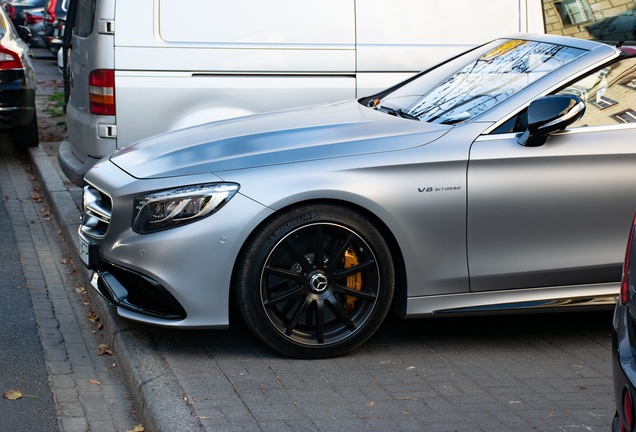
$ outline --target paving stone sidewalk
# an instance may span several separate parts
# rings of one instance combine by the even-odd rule
[[[610,356],[610,312],[403,321],[391,318],[365,346],[341,358],[322,360],[295,360],[282,357],[263,347],[240,324],[227,331],[185,331],[143,326],[115,317],[113,310],[91,292],[91,302],[105,322],[106,339],[110,340],[129,388],[138,405],[140,417],[149,431],[470,431],[608,431],[614,410]],[[36,147],[31,153],[38,176],[42,179],[65,236],[76,240],[78,190],[63,184],[52,160]]]
[[[15,234],[44,352],[60,428],[64,432],[128,431],[132,429],[138,421],[121,375],[117,370],[116,361],[109,355],[97,356],[104,339],[96,325],[87,320],[90,307],[79,278],[74,272],[69,253],[45,200],[40,199],[40,190],[32,169],[25,158],[20,158],[7,138],[3,136],[0,140],[0,179],[6,205]]]

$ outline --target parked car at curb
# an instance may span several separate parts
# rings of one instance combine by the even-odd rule
[[[65,21],[68,9],[69,0],[46,0],[46,4],[44,6],[44,17],[42,29],[39,34],[42,38],[47,49],[51,50],[56,57],[60,47],[59,43],[52,44],[52,41],[59,38],[61,27]]]
[[[270,347],[286,355],[305,358],[337,356],[361,345],[376,331],[390,309],[407,318],[483,313],[578,310],[588,307],[612,307],[619,291],[625,231],[633,215],[636,190],[636,50],[581,40],[546,35],[519,35],[498,39],[443,62],[381,93],[355,100],[244,117],[197,126],[140,141],[103,159],[87,173],[80,235],[82,260],[93,272],[92,286],[117,307],[120,316],[150,324],[186,328],[227,327],[232,303],[252,332]]]
[[[35,106],[35,91],[36,87],[35,74],[29,55],[29,47],[17,34],[15,29],[2,9],[0,15],[0,129],[10,131],[16,146],[37,146],[39,142],[36,111]]]
[[[12,21],[16,29],[23,24],[22,19],[21,13],[26,10],[34,9],[43,7],[46,1],[47,0],[2,0],[1,4],[0,6],[4,9],[7,14],[8,18]]]
[[[636,226],[636,214],[628,238],[628,242],[625,257],[620,294],[614,312],[612,332],[612,360],[614,389],[616,408],[616,413],[612,425],[612,431],[621,432],[634,430],[636,418],[634,416],[635,412],[636,378],[636,245],[634,241]]]
[[[21,12],[23,24],[18,27],[18,32],[21,38],[32,48],[45,48],[46,46],[40,33],[43,27],[43,8],[36,9],[32,9],[26,10]]]

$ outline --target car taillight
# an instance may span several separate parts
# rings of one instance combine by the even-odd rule
[[[114,70],[94,70],[89,75],[89,98],[90,112],[94,114],[103,115],[115,115],[115,100],[114,77]]]
[[[620,299],[621,303],[625,305],[628,303],[629,285],[629,280],[630,274],[629,270],[630,264],[630,259],[636,227],[636,214],[635,216],[632,225],[628,242],[627,247],[623,268],[622,283],[621,282]]]
[[[47,11],[46,12],[44,19],[45,19],[45,22],[53,24],[55,22],[56,18],[56,14],[55,10],[56,6],[56,1],[54,0],[49,3],[49,7]]]
[[[5,9],[9,18],[14,20],[16,11],[15,7],[7,3],[5,3]]]
[[[41,22],[43,19],[43,17],[39,15],[33,15],[29,14],[28,16],[27,14],[26,23],[28,25],[35,24]]]
[[[623,404],[624,420],[624,424],[621,420],[621,430],[628,431],[632,431],[633,425],[633,406],[632,401],[631,394],[628,388],[625,388],[623,394]]]
[[[18,54],[12,51],[5,48],[0,47],[0,70],[17,69],[22,69],[23,65],[21,60]]]

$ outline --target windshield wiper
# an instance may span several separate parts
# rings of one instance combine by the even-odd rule
[[[418,120],[421,120],[419,118],[415,116],[405,112],[400,108],[395,109],[384,106],[378,106],[377,109],[387,112],[388,114],[403,118],[420,121]]]

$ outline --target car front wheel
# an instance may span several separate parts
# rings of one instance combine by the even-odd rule
[[[238,309],[250,330],[266,344],[285,355],[301,358],[321,358],[341,355],[361,345],[379,328],[389,309],[394,290],[394,268],[389,248],[375,226],[361,213],[343,205],[306,205],[279,214],[264,224],[247,243],[237,267],[235,286]]]

